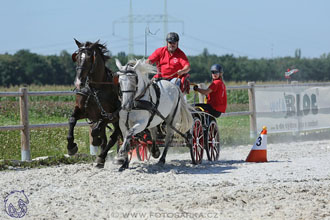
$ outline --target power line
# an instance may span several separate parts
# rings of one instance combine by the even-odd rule
[[[209,41],[207,41],[197,38],[196,37],[185,34],[184,36],[190,38],[199,42],[202,42],[218,48],[220,48],[227,51],[233,52],[239,54],[241,54],[245,56],[253,56],[250,54],[248,54],[244,52],[239,51],[234,49],[228,48],[213,42]]]

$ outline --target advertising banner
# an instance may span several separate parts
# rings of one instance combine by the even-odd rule
[[[268,127],[268,133],[289,132],[310,130],[326,128],[330,128],[330,87],[321,87],[298,85],[292,85],[290,86],[255,87],[256,108],[257,124],[257,129],[261,130],[263,125]]]

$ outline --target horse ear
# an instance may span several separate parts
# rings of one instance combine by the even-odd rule
[[[77,61],[77,57],[76,59],[78,53],[76,52],[75,51],[72,55],[72,59],[74,63],[75,62]]]
[[[116,65],[121,72],[123,69],[122,65],[119,60],[119,59],[116,58],[115,61]]]
[[[134,66],[133,69],[134,71],[137,67],[138,66],[139,66],[141,62],[141,60],[138,60]]]
[[[75,42],[78,47],[79,48],[83,46],[83,44],[79,42],[79,41],[74,38]]]
[[[99,42],[100,40],[98,40],[89,47],[93,49],[99,44]]]

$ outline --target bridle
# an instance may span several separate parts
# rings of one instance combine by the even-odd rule
[[[96,51],[91,49],[91,48],[86,47],[82,47],[76,52],[78,56],[78,54],[83,54],[84,52],[86,55],[89,51],[91,55],[93,51],[94,52],[92,58],[92,60],[91,65],[89,69],[86,77],[86,83],[85,81],[86,85],[89,81],[89,77],[94,71],[95,66],[94,62],[96,54]],[[76,66],[76,71],[80,70],[84,70],[87,68],[82,65],[78,65],[80,66]]]
[[[121,71],[117,72],[117,74],[118,76],[125,75],[129,77],[135,77],[136,82],[135,87],[135,89],[127,90],[122,90],[120,86],[119,87],[120,91],[119,89],[119,96],[121,100],[122,98],[123,93],[133,93],[133,97],[134,97],[138,89],[138,77],[136,72],[131,70],[123,70],[125,71]]]
[[[93,52],[91,65],[90,67],[87,74],[86,79],[83,83],[82,81],[83,86],[84,84],[88,85],[89,83],[92,84],[99,84],[103,85],[110,84],[116,85],[118,83],[116,82],[100,82],[91,80],[89,76],[90,76],[94,73],[95,63],[96,55],[96,51],[91,48],[85,47],[81,47],[75,52],[76,56],[81,53],[86,53],[90,52],[91,55]],[[82,66],[84,65],[78,65],[80,66],[76,66],[76,71],[80,70],[84,70],[87,68]],[[112,76],[111,76],[112,78],[114,77]]]

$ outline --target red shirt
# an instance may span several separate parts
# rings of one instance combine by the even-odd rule
[[[214,80],[209,87],[212,91],[212,92],[208,94],[207,101],[207,103],[211,105],[214,110],[224,113],[226,109],[227,105],[227,100],[226,87],[222,80],[220,79],[216,80]]]
[[[175,51],[172,55],[168,52],[167,46],[156,49],[148,58],[149,59],[151,63],[156,63],[158,71],[160,72],[162,77],[169,77],[170,79],[178,77],[177,73],[172,76],[171,75],[179,70],[181,70],[184,66],[189,65],[190,65],[188,60],[186,56],[183,51],[178,48]],[[160,77],[159,75],[155,75],[156,78]]]

